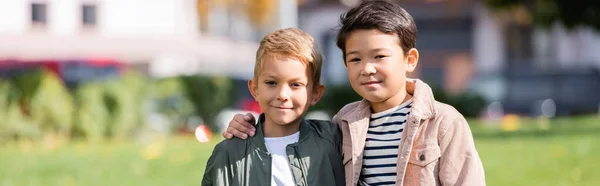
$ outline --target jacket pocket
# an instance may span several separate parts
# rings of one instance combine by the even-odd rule
[[[411,156],[409,159],[409,163],[423,167],[424,167],[439,159],[441,155],[441,151],[439,147],[437,146],[431,146],[423,148],[415,149],[414,150],[412,154],[411,152]]]

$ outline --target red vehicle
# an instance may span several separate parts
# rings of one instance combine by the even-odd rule
[[[0,60],[0,78],[12,78],[42,69],[48,70],[57,74],[67,86],[72,87],[84,82],[109,78],[120,76],[126,65],[116,60],[106,59],[94,59],[72,60],[12,60],[14,59],[4,60]]]

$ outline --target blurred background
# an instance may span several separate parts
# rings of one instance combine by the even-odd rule
[[[0,186],[47,185],[199,185],[202,178],[205,164],[215,144],[221,141],[220,133],[235,113],[261,113],[247,90],[247,80],[252,77],[255,53],[260,39],[274,29],[296,27],[304,30],[315,38],[325,55],[322,79],[327,88],[325,98],[307,114],[309,118],[330,119],[343,105],[361,99],[349,86],[340,50],[334,45],[339,15],[362,0],[0,0]],[[422,56],[417,69],[410,77],[423,79],[433,87],[437,100],[451,104],[468,118],[485,169],[488,185],[599,185],[600,153],[600,53],[600,0],[392,0],[407,10],[415,19],[418,30],[417,48]],[[199,128],[210,143],[198,143],[193,134]]]

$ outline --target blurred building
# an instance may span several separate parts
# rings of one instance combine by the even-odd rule
[[[335,45],[338,21],[341,14],[363,0],[2,0],[0,4],[0,60],[22,61],[43,59],[62,60],[112,59],[136,66],[147,71],[152,76],[161,77],[185,74],[227,74],[243,80],[251,77],[257,43],[267,33],[277,28],[298,27],[314,36],[324,52],[326,61],[323,67],[323,82],[330,85],[347,85],[347,77],[340,50]],[[531,18],[519,10],[507,13],[492,12],[478,0],[392,0],[401,5],[413,16],[418,28],[417,46],[421,55],[418,69],[408,76],[422,78],[435,87],[439,87],[454,95],[467,91],[478,91],[489,101],[505,101],[530,104],[531,100],[547,99],[587,101],[591,95],[597,94],[600,58],[600,34],[585,26],[568,31],[558,23],[549,29],[537,28],[531,24]],[[245,88],[245,84],[241,82],[240,87]]]
[[[425,78],[451,89],[458,87],[457,93],[467,88],[462,82],[468,81],[469,77],[461,76],[473,76],[478,73],[497,73],[502,71],[511,64],[518,63],[517,66],[531,64],[539,66],[569,66],[585,64],[600,67],[600,54],[595,51],[600,51],[600,35],[589,28],[580,28],[573,31],[568,31],[558,24],[550,30],[534,27],[530,25],[521,25],[516,20],[503,18],[500,14],[492,12],[478,1],[470,0],[395,0],[413,16],[418,28],[417,46],[421,54],[421,58],[418,72],[414,76]],[[340,14],[362,1],[360,0],[304,0],[300,11],[299,22],[301,27],[319,40],[328,60],[326,78],[333,83],[345,82],[341,52],[335,45],[335,36]],[[455,70],[453,66],[460,66],[462,70]],[[521,64],[515,61],[524,61]]]
[[[30,0],[10,0],[0,2],[0,53],[0,59],[22,60],[82,60],[93,58],[113,59],[145,69],[152,75],[161,77],[182,74],[209,73],[223,73],[244,78],[250,77],[252,71],[246,70],[252,68],[257,44],[254,39],[239,38],[232,34],[223,36],[220,23],[231,25],[224,28],[242,33],[249,33],[247,28],[233,27],[240,21],[218,14],[218,8],[213,8],[209,30],[201,31],[199,0]]]
[[[600,52],[600,34],[589,27],[582,27],[571,30],[566,29],[558,23],[549,29],[539,28],[533,25],[530,18],[520,10],[509,12],[493,12],[479,1],[473,0],[392,0],[407,10],[413,17],[417,25],[418,32],[417,47],[420,52],[420,59],[417,71],[408,75],[423,79],[433,86],[438,87],[451,94],[458,94],[468,91],[478,92],[489,101],[501,101],[509,112],[529,113],[541,101],[551,99],[555,101],[558,113],[573,113],[583,111],[597,110],[600,100],[596,95],[600,93]],[[347,78],[341,52],[335,45],[336,34],[340,15],[351,7],[358,4],[363,0],[303,0],[299,12],[299,26],[317,39],[325,54],[325,60],[323,78],[326,84],[347,84]],[[571,109],[564,112],[560,110]]]

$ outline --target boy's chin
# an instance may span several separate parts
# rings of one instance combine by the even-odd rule
[[[377,103],[382,102],[388,99],[389,99],[389,97],[384,95],[378,94],[375,92],[364,92],[360,94],[359,95],[368,101],[371,102]]]
[[[274,124],[283,126],[292,124],[293,122],[297,120],[297,118],[295,117],[289,116],[291,117],[283,117],[277,116],[270,119],[274,122]]]

